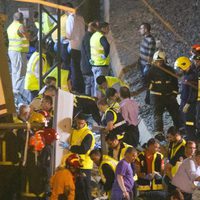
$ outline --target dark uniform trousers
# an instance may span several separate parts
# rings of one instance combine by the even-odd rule
[[[167,110],[171,116],[173,121],[174,125],[175,126],[179,128],[180,124],[179,119],[179,106],[177,102],[176,97],[175,95],[159,95],[151,94],[151,102],[153,105],[154,123],[154,128],[155,132],[162,132],[163,130],[163,113]]]

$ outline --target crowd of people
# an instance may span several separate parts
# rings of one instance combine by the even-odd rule
[[[79,13],[73,14],[69,12],[62,13],[61,20],[61,58],[62,62],[61,77],[61,89],[70,92],[74,95],[74,101],[73,126],[68,140],[59,143],[60,147],[66,150],[60,165],[51,176],[54,142],[58,139],[58,135],[53,128],[54,105],[57,94],[57,80],[58,68],[53,69],[44,81],[44,86],[40,91],[39,82],[40,73],[39,62],[40,58],[37,48],[27,61],[26,54],[29,50],[30,35],[23,23],[23,14],[18,12],[14,14],[13,21],[7,30],[9,42],[8,52],[11,63],[13,92],[17,103],[17,115],[13,121],[30,123],[34,122],[45,123],[45,128],[34,129],[30,127],[26,130],[20,129],[7,133],[1,138],[0,165],[0,199],[16,200],[20,199],[89,200],[96,198],[92,196],[92,172],[95,164],[98,169],[99,177],[98,188],[106,193],[108,199],[115,200],[148,199],[160,199],[183,200],[198,199],[200,187],[200,151],[197,144],[199,140],[200,128],[200,45],[193,45],[191,51],[191,57],[182,56],[175,61],[175,69],[169,65],[166,54],[163,50],[157,49],[155,40],[151,33],[151,26],[147,23],[142,23],[139,29],[142,39],[140,46],[140,57],[139,62],[143,79],[143,84],[147,89],[145,102],[151,105],[154,117],[154,129],[152,137],[141,148],[140,139],[145,133],[138,129],[139,121],[139,104],[132,98],[129,86],[123,81],[116,77],[110,76],[110,45],[107,36],[109,32],[109,23],[94,21],[89,23],[86,33],[84,19]],[[163,119],[163,114],[167,110],[172,117],[173,125],[164,134]],[[44,52],[42,56],[42,75],[52,68],[45,51],[45,44],[43,44]],[[47,15],[43,15],[43,35],[54,27]],[[25,88],[30,94],[26,104],[20,100],[21,93]],[[97,127],[101,140],[101,145],[97,147],[93,131]],[[57,33],[53,32],[52,37],[54,44],[53,53],[58,50],[58,40]],[[176,99],[180,91],[180,106]],[[178,80],[182,76],[180,90]],[[73,7],[72,3],[67,3],[66,6]],[[88,125],[88,116],[92,119]]]

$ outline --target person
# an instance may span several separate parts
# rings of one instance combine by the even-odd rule
[[[99,76],[95,79],[98,86],[97,89],[97,93],[96,93],[98,98],[106,97],[105,96],[106,94],[106,90],[109,88],[113,88],[117,90],[118,93],[120,89],[120,87],[125,86],[129,87],[125,84],[125,83],[118,78],[116,77],[100,75],[101,76]]]
[[[61,198],[63,199],[74,200],[75,198],[75,178],[77,171],[81,166],[81,162],[79,157],[75,154],[70,154],[67,158],[65,162],[65,167],[63,168],[58,169],[55,173],[51,178],[50,180],[51,194],[50,200],[60,200]]]
[[[93,167],[93,163],[89,155],[91,151],[94,147],[95,143],[95,139],[93,134],[89,128],[88,128],[84,114],[80,113],[79,114],[75,119],[76,124],[76,128],[74,129],[73,130],[71,135],[68,141],[69,141],[69,143],[65,142],[59,144],[65,148],[67,148],[71,151],[70,152],[78,154],[82,160],[82,164],[81,171],[82,172],[86,174],[87,182],[89,187],[87,192],[89,197],[92,198],[90,197],[91,175],[91,171]]]
[[[124,199],[131,200],[133,196],[133,192],[132,191],[134,186],[134,182],[133,178],[134,174],[134,162],[137,156],[137,152],[135,148],[132,147],[128,147],[126,151],[124,157],[117,165],[115,175],[115,180],[112,188],[111,199],[112,200],[122,200]]]
[[[181,165],[180,166],[177,172],[173,178],[172,180],[172,184],[176,187],[182,191],[185,200],[191,200],[192,198],[192,194],[195,188],[194,185],[194,181],[200,181],[200,151],[196,151],[196,153],[193,157],[185,159]]]
[[[70,62],[71,56],[69,50],[69,41],[67,37],[66,20],[67,22],[68,15],[69,13],[65,11],[61,11],[60,23],[61,33],[60,39],[61,45],[60,43],[61,58],[63,65],[63,69],[68,70],[70,70]],[[58,30],[56,29],[52,34],[52,38],[54,42],[54,51],[57,52],[58,48]],[[63,3],[60,5],[67,6],[71,7],[72,4],[69,2],[65,3]]]
[[[170,197],[170,199],[168,200],[184,200],[184,196],[183,195],[179,189],[174,190],[171,194]]]
[[[107,102],[109,106],[110,107],[114,109],[114,110],[119,112],[120,110],[120,104],[119,104],[121,100],[119,96],[119,91],[118,93],[116,89],[111,87],[112,88],[108,88],[106,89],[106,93],[105,97],[107,98]]]
[[[23,19],[23,14],[19,12],[15,12],[13,16],[13,21],[9,26],[7,29],[8,39],[9,40],[8,53],[10,59],[12,72],[12,80],[13,92],[17,100],[20,96],[20,93],[24,87],[24,80],[26,73],[27,62],[26,55],[28,53],[29,49],[29,43],[30,37],[28,32],[26,28],[23,23],[24,17]]]
[[[151,138],[147,143],[147,149],[141,152],[138,156],[136,165],[136,169],[138,177],[138,191],[140,192],[139,196],[149,199],[153,198],[157,199],[161,199],[165,198],[165,192],[163,191],[162,178],[164,170],[164,163],[163,156],[159,151],[160,146],[159,141],[153,138]]]
[[[200,86],[200,51],[198,51],[198,54],[193,57],[194,64],[195,66],[195,70],[198,75],[198,92],[196,106],[196,122],[197,134],[199,137],[200,133],[200,88],[199,90]]]
[[[197,87],[198,83],[198,72],[197,74],[194,66],[193,66],[191,61],[187,57],[183,56],[178,58],[175,62],[174,66],[179,69],[183,71],[184,74],[182,80],[181,94],[180,98],[181,98],[180,108],[182,120],[183,121],[186,132],[187,138],[190,140],[194,140],[197,138],[196,135],[196,118],[195,120],[196,114],[196,106],[198,91]]]
[[[105,22],[99,22],[97,31],[93,34],[90,40],[90,47],[91,55],[91,59],[90,61],[92,65],[92,69],[94,77],[94,80],[96,81],[97,77],[101,75],[108,75],[109,70],[110,58],[109,54],[110,52],[110,45],[106,37],[106,36],[109,32],[109,23]],[[96,82],[94,84],[94,96],[96,96],[96,90],[97,86]]]
[[[168,163],[166,163],[165,167],[165,171],[166,175],[164,176],[164,180],[165,182],[168,186],[168,190],[170,193],[171,188],[173,188],[170,183],[172,178],[176,173],[180,164],[183,160],[185,155],[185,146],[186,142],[182,137],[179,131],[173,126],[172,126],[168,129],[167,133],[167,137],[169,142],[168,153]]]
[[[55,86],[51,85],[50,85],[46,87],[44,93],[40,95],[39,95],[33,99],[31,103],[30,104],[31,109],[34,110],[40,110],[41,108],[41,100],[43,96],[44,95],[49,96],[53,98],[53,104],[54,106],[55,95],[56,97],[57,88]]]
[[[132,147],[133,146],[129,145],[122,141],[122,139],[117,137],[115,134],[108,134],[105,139],[108,146],[108,155],[118,161],[119,161],[123,159],[126,151],[128,147]]]
[[[39,49],[37,47],[37,49],[31,56],[27,64],[27,71],[25,76],[25,80],[24,89],[29,90],[31,94],[31,98],[30,101],[32,101],[38,94],[40,87],[39,83],[40,73],[39,59],[40,59]],[[42,75],[43,75],[48,71],[50,67],[47,60],[46,55],[44,52],[42,55]]]
[[[95,98],[84,95],[80,95],[74,94],[74,105],[73,116],[75,116],[80,112],[81,112],[87,115],[92,115],[93,120],[99,125],[101,125],[101,118],[98,107],[97,106],[96,100]]]
[[[88,23],[88,28],[86,33],[85,34],[82,42],[81,51],[81,69],[83,76],[85,84],[85,94],[90,96],[94,96],[94,78],[92,70],[92,67],[89,61],[91,59],[90,46],[90,39],[95,31],[96,31],[97,27],[97,25],[95,21]]]
[[[120,88],[120,96],[122,100],[120,103],[120,110],[124,119],[128,122],[128,129],[126,132],[125,136],[124,141],[129,144],[135,147],[139,144],[139,131],[138,126],[139,122],[138,118],[139,110],[139,106],[135,100],[133,99],[131,99],[129,87],[124,86]]]
[[[104,114],[102,118],[102,123],[105,127],[105,132],[109,134],[112,133],[116,134],[114,135],[119,135],[123,136],[124,135],[127,128],[127,123],[122,116],[121,113],[116,111],[112,108],[110,108],[108,104],[106,99],[104,98],[99,100],[98,99],[97,105],[100,111]]]
[[[99,173],[101,178],[100,182],[103,186],[104,191],[106,191],[108,195],[108,199],[110,199],[111,192],[112,186],[114,182],[115,176],[115,170],[118,162],[114,159],[107,155],[104,155],[102,154],[100,149],[95,149],[90,152],[90,157],[93,161],[98,167]]]
[[[44,85],[45,84],[43,88],[40,90],[38,94],[40,95],[43,94],[47,86],[52,85],[56,87],[56,78],[52,76],[47,76],[44,81]]]
[[[146,78],[150,92],[150,99],[152,106],[154,118],[154,133],[159,140],[164,140],[163,133],[163,113],[167,110],[171,116],[173,121],[173,125],[177,127],[178,128],[180,128],[179,111],[179,106],[177,102],[176,97],[178,93],[178,82],[177,78],[176,78],[170,74],[169,73],[171,73],[175,74],[175,73],[174,69],[167,65],[166,62],[166,56],[165,52],[161,51],[158,51],[154,54],[153,59],[153,65],[149,70],[146,75]],[[169,72],[168,74],[166,70]]]
[[[78,14],[79,11],[76,11],[76,14],[69,13],[66,23],[66,29],[67,37],[69,40],[69,44],[71,49],[70,54],[71,52],[71,74],[72,86],[72,90],[80,93],[84,93],[85,91],[83,76],[81,70],[80,66],[81,56],[81,46],[83,38],[85,34],[85,25],[84,18]],[[71,6],[67,5],[69,6],[67,7],[73,7],[72,3]]]
[[[154,38],[151,34],[151,25],[148,23],[142,23],[140,26],[139,31],[142,37],[143,37],[140,44],[140,59],[139,59],[142,76],[145,76],[146,70],[150,68],[156,48],[156,43]]]

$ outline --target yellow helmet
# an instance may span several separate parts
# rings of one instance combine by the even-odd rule
[[[174,66],[177,68],[179,68],[183,70],[184,71],[188,69],[191,65],[192,64],[188,57],[182,56],[183,57],[179,57],[175,62]]]
[[[44,115],[40,114],[42,113],[32,112],[30,117],[29,120],[30,123],[36,122],[41,123],[45,123],[46,121],[46,117],[45,119]]]

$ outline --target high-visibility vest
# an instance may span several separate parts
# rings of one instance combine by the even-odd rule
[[[67,70],[61,69],[61,89],[65,91],[69,91],[68,85],[69,75],[69,70]],[[47,77],[51,76],[56,78],[57,80],[58,76],[58,67],[55,67],[48,75]],[[58,86],[58,81],[56,81],[56,85]]]
[[[67,16],[68,18],[67,14],[65,14],[61,16],[60,21],[61,35],[61,39],[66,38],[66,26]],[[56,29],[52,34],[52,38],[55,44],[57,42],[58,38],[58,30]]]
[[[13,21],[7,29],[7,32],[9,41],[9,45],[8,50],[13,51],[21,52],[26,53],[29,51],[29,42],[26,37],[20,37],[18,33],[20,26],[22,26],[22,24],[21,23],[17,21]]]
[[[109,65],[110,61],[110,56],[108,55],[106,59],[104,59],[100,56],[104,55],[104,49],[100,42],[101,37],[103,37],[103,34],[97,31],[98,32],[95,32],[92,36],[90,40],[91,54],[91,58],[94,63],[94,66],[98,66],[101,65],[99,66]]]
[[[34,52],[28,62],[27,66],[27,70],[25,78],[25,82],[24,89],[32,91],[37,90],[39,90],[39,54],[38,52]],[[45,54],[42,54],[43,62],[42,70],[42,74],[44,74],[48,71],[49,67]]]
[[[115,170],[118,163],[118,161],[117,161],[111,157],[107,155],[103,155],[102,158],[102,160],[99,167],[99,173],[101,177],[103,183],[104,183],[106,182],[105,177],[103,173],[103,172],[102,168],[103,164],[108,164],[110,166],[114,173],[115,173]]]
[[[174,143],[173,142],[172,147],[169,152],[170,152],[170,159],[172,159],[174,157],[181,147],[185,146],[186,142],[183,138],[182,141],[177,147],[174,147]],[[175,166],[172,167],[171,172],[172,176],[174,176],[177,172],[180,165],[180,163],[178,160],[176,165],[175,163]]]
[[[154,179],[151,181],[138,177],[138,190],[140,191],[157,190],[163,190],[162,180],[158,180]],[[152,173],[155,172],[161,172],[161,167],[163,156],[161,153],[156,152],[153,157],[152,166]],[[145,152],[141,152],[138,156],[137,161],[139,162],[140,166],[141,172],[147,174],[147,164],[146,159]]]
[[[119,86],[119,88],[123,86],[129,87],[128,86],[128,85],[119,79],[120,78],[109,76],[105,76],[107,84],[107,88],[112,88],[110,87],[115,88],[115,86]],[[98,86],[98,88],[103,95],[106,95],[106,89],[104,89],[100,86]]]
[[[42,15],[42,22],[43,24],[42,29],[42,33],[44,33],[46,35],[53,29],[54,25],[53,21],[52,23],[49,16],[46,12],[43,12]]]
[[[91,160],[89,155],[91,151],[94,147],[95,143],[95,139],[92,132],[91,131],[86,124],[83,128],[78,130],[74,129],[72,134],[71,137],[70,144],[71,146],[76,145],[80,146],[85,137],[89,134],[92,136],[92,143],[90,149],[84,154],[79,154],[80,158],[81,158],[83,167],[80,168],[83,169],[92,169],[93,167],[93,161]]]

